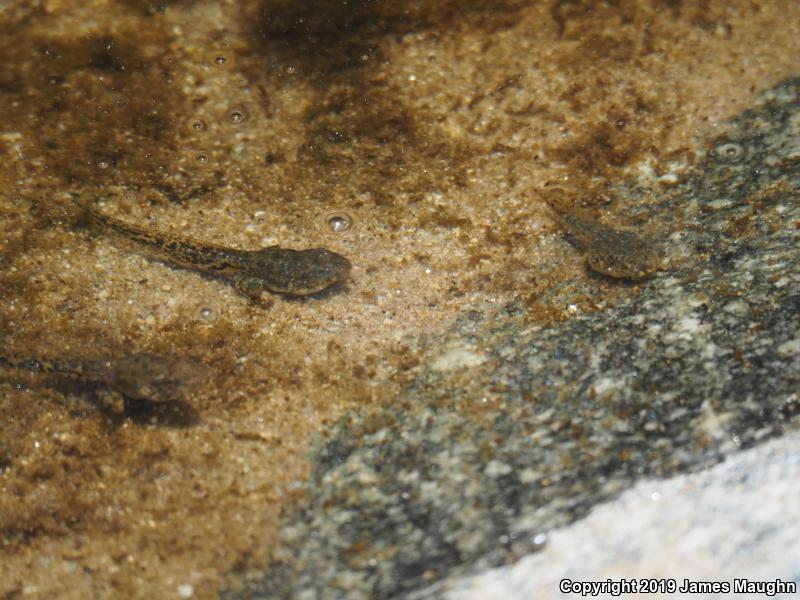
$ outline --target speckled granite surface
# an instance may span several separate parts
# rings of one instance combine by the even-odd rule
[[[706,468],[737,449],[751,446],[791,427],[800,412],[800,82],[795,78],[765,93],[758,104],[723,127],[695,168],[668,175],[677,182],[668,192],[651,189],[647,175],[618,189],[619,196],[637,199],[637,215],[659,225],[672,267],[647,284],[634,299],[548,327],[528,324],[525,307],[512,303],[495,314],[467,312],[444,340],[431,341],[432,354],[439,355],[391,408],[342,423],[338,432],[319,449],[316,468],[308,484],[308,504],[283,526],[283,563],[228,598],[407,598],[441,578],[500,564],[536,550],[535,536],[585,516],[592,507],[644,479]]]
[[[684,585],[684,580],[728,583],[731,593],[703,594],[705,598],[749,598],[765,596],[736,592],[734,578],[762,582],[795,582],[800,590],[797,540],[800,535],[800,506],[792,500],[800,493],[800,435],[794,433],[727,457],[723,463],[700,472],[667,479],[640,482],[615,500],[595,507],[587,518],[537,538],[542,550],[510,566],[492,569],[476,577],[438,583],[415,597],[443,597],[449,600],[526,600],[532,598],[565,598],[559,588],[562,579],[585,582],[613,580],[674,579],[676,588]],[[783,599],[798,597],[787,589],[774,596]],[[677,592],[657,596],[675,598],[686,597]]]

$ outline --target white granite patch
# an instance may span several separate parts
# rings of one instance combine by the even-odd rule
[[[479,575],[445,583],[443,597],[449,600],[520,600],[552,598],[580,598],[580,594],[564,594],[559,591],[560,580],[587,581],[651,578],[673,578],[680,587],[685,580],[727,582],[733,587],[735,577],[763,581],[795,581],[800,589],[800,434],[795,433],[732,456],[724,462],[703,472],[662,480],[641,482],[614,501],[597,506],[588,517],[570,526],[548,532],[544,549],[510,566],[487,571]],[[693,597],[762,598],[764,594],[703,594]],[[676,593],[655,595],[660,598],[687,596]],[[798,594],[776,594],[776,598],[797,598]],[[627,593],[624,598],[653,596]]]

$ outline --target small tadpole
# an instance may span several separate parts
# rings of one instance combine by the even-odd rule
[[[664,269],[664,259],[657,245],[652,241],[643,239],[632,231],[617,229],[600,222],[590,211],[570,205],[563,200],[550,197],[545,199],[552,210],[559,225],[578,248],[584,250],[588,267],[595,272],[614,279],[641,280],[651,277],[660,269]]]
[[[57,359],[0,357],[0,366],[38,373],[42,372],[62,375],[83,382],[103,385],[110,392],[130,400],[137,400],[153,402],[169,402],[182,399],[191,391],[200,386],[207,376],[207,370],[202,364],[190,358],[171,355],[161,355],[146,353],[135,353],[120,358],[98,359]]]
[[[117,239],[133,246],[144,255],[179,268],[193,270],[229,283],[242,294],[253,300],[260,301],[264,291],[292,296],[304,296],[318,293],[327,288],[343,282],[349,278],[352,266],[346,257],[324,248],[297,250],[272,246],[256,250],[240,250],[189,238],[182,238],[169,233],[146,229],[120,220],[95,210],[73,194],[72,200],[83,212],[86,221],[97,230],[109,233]]]
[[[196,388],[206,379],[207,371],[202,364],[190,358],[172,355],[157,355],[146,353],[137,353],[112,361],[105,383],[130,399],[139,399],[154,402],[165,402],[181,399],[190,391]]]

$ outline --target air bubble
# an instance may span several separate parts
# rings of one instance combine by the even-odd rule
[[[217,56],[215,59],[215,63],[219,65],[223,65],[226,61],[226,58],[223,56]]]
[[[200,317],[204,320],[209,321],[213,319],[214,315],[214,311],[209,307],[203,307],[200,311]]]
[[[717,157],[726,162],[735,163],[740,161],[744,157],[745,151],[743,146],[737,143],[730,142],[720,144],[716,147],[714,152]]]
[[[204,153],[199,153],[196,155],[196,159],[199,163],[204,164],[208,162],[208,156]]]
[[[96,163],[98,168],[103,170],[107,169],[110,165],[109,161],[105,160],[100,160]]]
[[[353,225],[353,220],[351,216],[345,213],[339,212],[333,213],[326,216],[325,221],[328,229],[333,232],[338,233],[349,230]]]
[[[192,128],[196,131],[205,131],[207,128],[206,124],[201,120],[197,120],[192,123]]]
[[[230,124],[238,125],[244,123],[248,118],[248,113],[241,107],[236,107],[229,110],[226,115],[226,119]]]

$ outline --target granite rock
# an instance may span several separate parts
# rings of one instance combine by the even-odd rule
[[[722,463],[703,472],[638,483],[614,501],[595,507],[584,520],[536,539],[542,551],[522,559],[514,565],[490,570],[477,576],[436,586],[419,596],[466,600],[563,598],[558,586],[565,578],[577,582],[642,579],[672,580],[676,589],[684,584],[684,580],[727,583],[733,591],[735,578],[769,582],[779,581],[800,584],[797,548],[799,514],[797,504],[791,500],[800,492],[800,437],[796,432],[752,449],[730,456]],[[703,597],[746,598],[752,595],[731,592]],[[787,593],[776,596],[788,598],[795,595]]]

